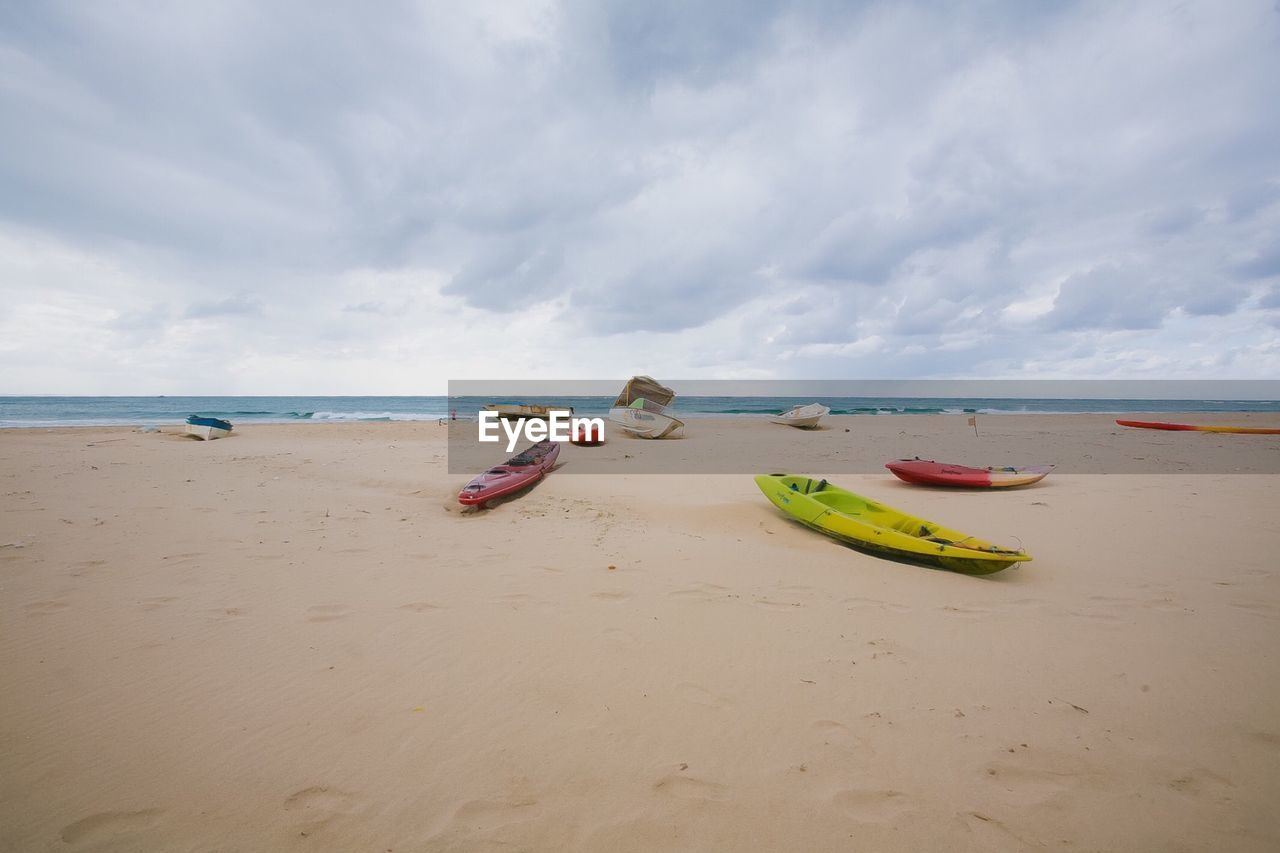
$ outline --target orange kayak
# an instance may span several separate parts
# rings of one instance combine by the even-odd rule
[[[1116,419],[1116,424],[1123,426],[1135,428],[1175,431],[1192,431],[1214,433],[1241,434],[1257,434],[1280,435],[1280,429],[1274,428],[1264,428],[1225,426],[1211,426],[1123,420]]]

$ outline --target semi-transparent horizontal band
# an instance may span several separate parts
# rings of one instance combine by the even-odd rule
[[[612,409],[627,379],[601,380],[454,380],[449,382],[448,467],[452,475],[476,474],[509,458],[542,435],[529,421],[543,418],[542,409],[573,413],[573,418],[599,419],[605,443],[595,446],[566,445],[559,456],[557,474],[754,474],[767,472],[890,475],[884,464],[900,459],[919,458],[980,468],[1053,464],[1055,474],[1280,474],[1280,434],[1215,432],[1122,426],[1116,420],[1180,426],[1280,430],[1280,380],[658,380],[676,394],[661,413],[683,425],[656,438],[640,437],[651,424]],[[814,404],[829,411],[806,428],[788,425],[784,412]],[[482,425],[490,436],[498,441],[480,441]]]

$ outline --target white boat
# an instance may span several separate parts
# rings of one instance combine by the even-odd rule
[[[822,404],[815,403],[806,405],[798,405],[787,411],[769,419],[774,423],[782,424],[799,428],[811,429],[817,426],[822,417],[830,413],[830,409]]]
[[[610,410],[609,420],[625,432],[641,438],[654,439],[663,438],[684,427],[684,423],[673,415],[667,407],[676,395],[673,391],[647,376],[636,376],[629,380]]]
[[[185,434],[204,440],[213,440],[227,436],[234,429],[230,422],[222,419],[193,415],[187,418],[185,425]]]

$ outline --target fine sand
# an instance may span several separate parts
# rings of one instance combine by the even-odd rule
[[[461,512],[453,497],[468,476],[447,473],[445,428],[434,424],[248,425],[216,443],[127,429],[0,430],[0,851],[22,851],[945,850],[1268,851],[1280,849],[1280,480],[1259,459],[1275,457],[1280,437],[1129,433],[1064,418],[1063,441],[1125,442],[1131,457],[1157,451],[1186,459],[1212,446],[1216,473],[1054,475],[1035,487],[1006,493],[954,492],[905,486],[885,472],[832,476],[837,483],[933,521],[1032,553],[1034,561],[984,579],[885,561],[846,548],[785,519],[744,475],[583,475],[593,450],[566,446],[561,468],[533,490],[484,513]],[[828,475],[811,443],[845,436],[902,454],[977,462],[952,418],[916,419],[910,448],[893,443],[908,421],[886,416],[797,437],[796,472]],[[776,425],[716,424],[725,441]]]

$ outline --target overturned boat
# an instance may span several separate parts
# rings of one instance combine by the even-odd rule
[[[821,418],[830,413],[830,407],[817,403],[805,405],[798,405],[785,412],[770,418],[771,422],[806,429],[816,428]]]
[[[233,427],[229,421],[217,418],[192,415],[187,418],[185,424],[185,435],[192,436],[204,440],[213,440],[227,436],[232,431]]]
[[[664,438],[684,427],[684,423],[673,415],[668,407],[675,396],[675,392],[648,376],[635,376],[628,381],[611,408],[609,416],[609,421],[625,432],[641,438],[654,439]]]

